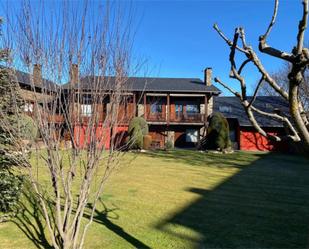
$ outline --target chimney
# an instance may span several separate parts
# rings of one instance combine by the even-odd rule
[[[42,84],[42,66],[39,64],[34,64],[33,67],[33,82],[35,86],[41,86]]]
[[[207,86],[211,86],[212,84],[212,69],[213,68],[209,67],[205,69],[204,72],[204,82],[206,85]]]
[[[79,77],[79,68],[77,64],[71,64],[70,67],[70,83],[71,85],[76,84],[78,83]]]

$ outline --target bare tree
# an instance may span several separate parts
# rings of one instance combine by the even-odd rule
[[[281,88],[288,92],[289,81],[288,76],[288,75],[291,70],[291,66],[290,64],[285,62],[282,67],[278,70],[270,73],[271,77],[276,81]],[[299,90],[299,98],[302,104],[303,104],[304,110],[308,115],[309,113],[309,71],[307,67],[304,73],[304,83],[300,85]],[[264,82],[263,82],[259,91],[259,95],[266,96],[278,96],[279,94],[268,84]]]
[[[117,127],[123,122],[124,115],[120,111],[120,107],[127,102],[130,95],[127,90],[127,77],[139,66],[133,67],[131,57],[132,43],[131,16],[122,11],[118,5],[110,6],[108,2],[102,5],[88,2],[80,3],[62,1],[54,6],[42,1],[33,6],[29,1],[24,1],[18,11],[7,9],[7,32],[2,41],[11,52],[11,59],[6,66],[11,69],[18,68],[28,73],[27,81],[30,86],[30,91],[21,90],[24,95],[31,95],[25,106],[31,104],[31,108],[26,108],[38,128],[43,147],[36,143],[30,148],[19,138],[11,134],[23,157],[19,163],[24,165],[43,213],[51,243],[56,248],[83,248],[87,231],[93,219],[97,203],[102,193],[106,181],[117,165],[122,154],[118,146],[121,139],[116,132]],[[41,181],[39,176],[46,171],[49,177],[47,181]],[[8,121],[3,118],[0,122],[2,127],[6,127]],[[67,86],[51,82],[68,82]],[[31,150],[33,156],[29,158],[27,151]],[[83,221],[86,211],[88,219]],[[69,140],[63,143],[64,136]]]
[[[279,4],[279,0],[275,0],[274,10],[271,20],[265,33],[259,37],[259,49],[261,52],[282,60],[288,62],[291,68],[288,77],[288,85],[287,90],[280,86],[274,77],[269,74],[263,65],[254,49],[246,43],[245,30],[241,27],[236,28],[232,41],[219,29],[218,25],[214,24],[214,28],[230,48],[229,60],[231,65],[230,77],[238,81],[240,85],[241,91],[237,92],[221,80],[219,78],[215,78],[216,81],[239,98],[247,114],[250,121],[259,133],[272,140],[279,141],[285,139],[289,139],[296,142],[302,142],[307,151],[309,151],[309,137],[308,122],[306,114],[304,110],[304,105],[299,97],[300,87],[304,85],[305,80],[304,73],[309,63],[309,50],[304,47],[304,34],[307,27],[308,13],[308,0],[302,0],[303,13],[298,27],[297,40],[295,47],[289,52],[285,52],[268,45],[267,39],[275,23]],[[254,102],[263,82],[267,84],[288,102],[290,111],[291,120],[287,117],[278,113],[271,113],[263,111],[254,106]],[[291,132],[284,137],[268,134],[259,124],[255,118],[256,113],[284,122]],[[251,62],[261,75],[261,77],[255,88],[253,97],[250,101],[247,97],[246,79],[242,76],[243,69]],[[244,54],[245,58],[237,67],[236,60],[236,53]]]

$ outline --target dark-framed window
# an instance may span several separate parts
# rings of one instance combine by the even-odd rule
[[[199,112],[199,109],[197,104],[187,104],[186,107],[186,113],[189,114],[195,114]]]
[[[150,112],[153,114],[162,113],[163,109],[162,106],[162,104],[158,103],[155,103],[151,104],[150,108]]]
[[[181,104],[175,104],[175,109],[176,115],[181,115],[183,112],[183,105]]]
[[[92,115],[92,105],[90,104],[82,104],[81,107],[81,114],[82,116],[86,116],[88,117]]]
[[[162,99],[153,99],[153,101],[150,105],[150,113],[153,114],[161,114],[163,111],[163,103]]]

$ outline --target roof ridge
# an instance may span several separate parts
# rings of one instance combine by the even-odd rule
[[[185,77],[156,77],[152,76],[152,77],[134,76],[128,76],[128,78],[132,78],[145,79],[188,79],[201,80],[199,81],[203,82],[201,79],[196,77],[197,78]],[[89,77],[106,77],[115,78],[115,76],[104,76],[100,75],[102,76],[94,75],[89,75],[81,77],[83,79]]]

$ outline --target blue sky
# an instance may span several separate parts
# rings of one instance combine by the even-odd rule
[[[135,57],[147,59],[147,76],[162,77],[182,77],[203,78],[203,71],[205,67],[213,67],[213,76],[217,76],[237,88],[237,83],[228,78],[229,70],[229,49],[212,27],[215,22],[231,39],[236,26],[241,26],[245,28],[247,37],[247,42],[257,49],[259,35],[264,33],[272,15],[274,0],[238,0],[170,1],[141,1],[133,0],[117,2],[126,9],[131,3],[133,6],[136,31],[134,46]],[[295,43],[298,23],[302,12],[301,0],[280,0],[279,11],[276,24],[269,38],[269,44],[286,51],[290,51]],[[260,57],[266,67],[270,72],[280,68],[282,62],[261,53]],[[252,65],[245,73],[250,93],[254,84],[258,81],[259,76]],[[0,2],[10,5],[15,8],[22,1],[16,0],[0,0]],[[61,0],[47,0],[48,4],[57,4]],[[74,4],[79,5],[79,0],[75,0]],[[35,4],[40,1],[29,0]],[[139,75],[144,75],[143,70]],[[0,9],[0,15],[3,10]],[[224,94],[228,93],[224,90]]]
[[[247,36],[247,42],[258,50],[258,36],[264,33],[272,15],[274,2],[270,0],[246,0],[242,0],[206,1],[134,1],[137,15],[140,19],[135,40],[136,53],[148,59],[148,64],[151,70],[149,75],[165,77],[194,77],[203,78],[203,68],[208,67],[213,67],[213,74],[230,83],[237,88],[238,84],[228,78],[229,68],[228,56],[230,51],[223,41],[212,28],[213,24],[217,23],[228,36],[232,37],[235,27],[240,26],[245,28]],[[302,10],[301,1],[294,0],[280,2],[277,22],[269,38],[269,43],[283,50],[291,51],[296,39],[297,27]],[[279,68],[282,62],[269,56],[261,55],[260,57],[268,71],[274,71]],[[247,84],[252,87],[260,77],[251,66],[246,72]],[[249,92],[253,90],[249,87]]]

